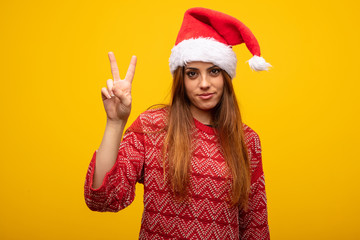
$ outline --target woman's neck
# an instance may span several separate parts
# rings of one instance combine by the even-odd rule
[[[211,125],[212,116],[211,115],[211,111],[205,111],[195,107],[196,106],[191,105],[190,107],[190,111],[191,111],[193,117],[200,122],[206,125]]]

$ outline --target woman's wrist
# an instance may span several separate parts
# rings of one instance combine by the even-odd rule
[[[106,126],[108,128],[110,128],[114,130],[118,130],[122,129],[122,130],[124,129],[127,122],[127,120],[113,120],[107,119]]]

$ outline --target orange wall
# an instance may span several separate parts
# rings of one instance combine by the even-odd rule
[[[138,55],[138,64],[133,85],[133,109],[129,123],[150,105],[167,102],[171,81],[168,59],[185,11],[188,7],[201,6],[216,9],[237,17],[251,29],[259,41],[264,58],[274,66],[269,72],[257,73],[251,71],[245,61],[252,57],[243,44],[234,48],[238,56],[237,76],[234,82],[245,120],[260,136],[263,148],[263,162],[267,186],[270,231],[273,239],[360,239],[359,217],[359,178],[360,159],[358,154],[359,136],[359,41],[359,3],[355,1],[306,1],[297,2],[280,0],[238,1],[141,1],[33,1],[3,1],[0,5],[0,77],[2,86],[0,127],[1,144],[0,239],[137,239],[142,211],[142,186],[138,187],[136,200],[131,206],[117,214],[91,212],[85,205],[83,197],[84,177],[93,152],[99,146],[105,125],[105,116],[100,96],[100,90],[111,76],[107,55],[108,51],[114,51],[123,77],[132,54]]]

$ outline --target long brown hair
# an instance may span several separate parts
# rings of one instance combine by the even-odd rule
[[[245,142],[241,117],[238,105],[230,76],[224,71],[222,71],[224,82],[224,89],[222,97],[218,104],[212,111],[212,123],[216,130],[223,153],[231,174],[232,180],[231,205],[238,205],[242,208],[247,209],[248,197],[250,186],[250,165]],[[168,125],[168,129],[164,144],[164,149],[167,156],[164,166],[168,174],[172,190],[181,200],[187,197],[189,182],[191,154],[191,146],[192,134],[194,127],[193,117],[190,110],[191,103],[186,94],[184,79],[184,68],[180,67],[173,74],[172,96],[169,108]]]

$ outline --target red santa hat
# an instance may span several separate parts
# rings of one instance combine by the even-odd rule
[[[237,60],[234,52],[232,46],[245,43],[249,51],[252,53],[253,57],[248,61],[251,68],[256,71],[268,70],[271,65],[264,60],[260,55],[260,48],[257,40],[248,27],[235,18],[226,14],[206,8],[191,8],[185,12],[183,22],[177,37],[175,45],[171,51],[169,62],[171,73],[173,73],[179,66],[183,66],[192,61],[211,62],[224,70],[233,78],[235,77]]]

